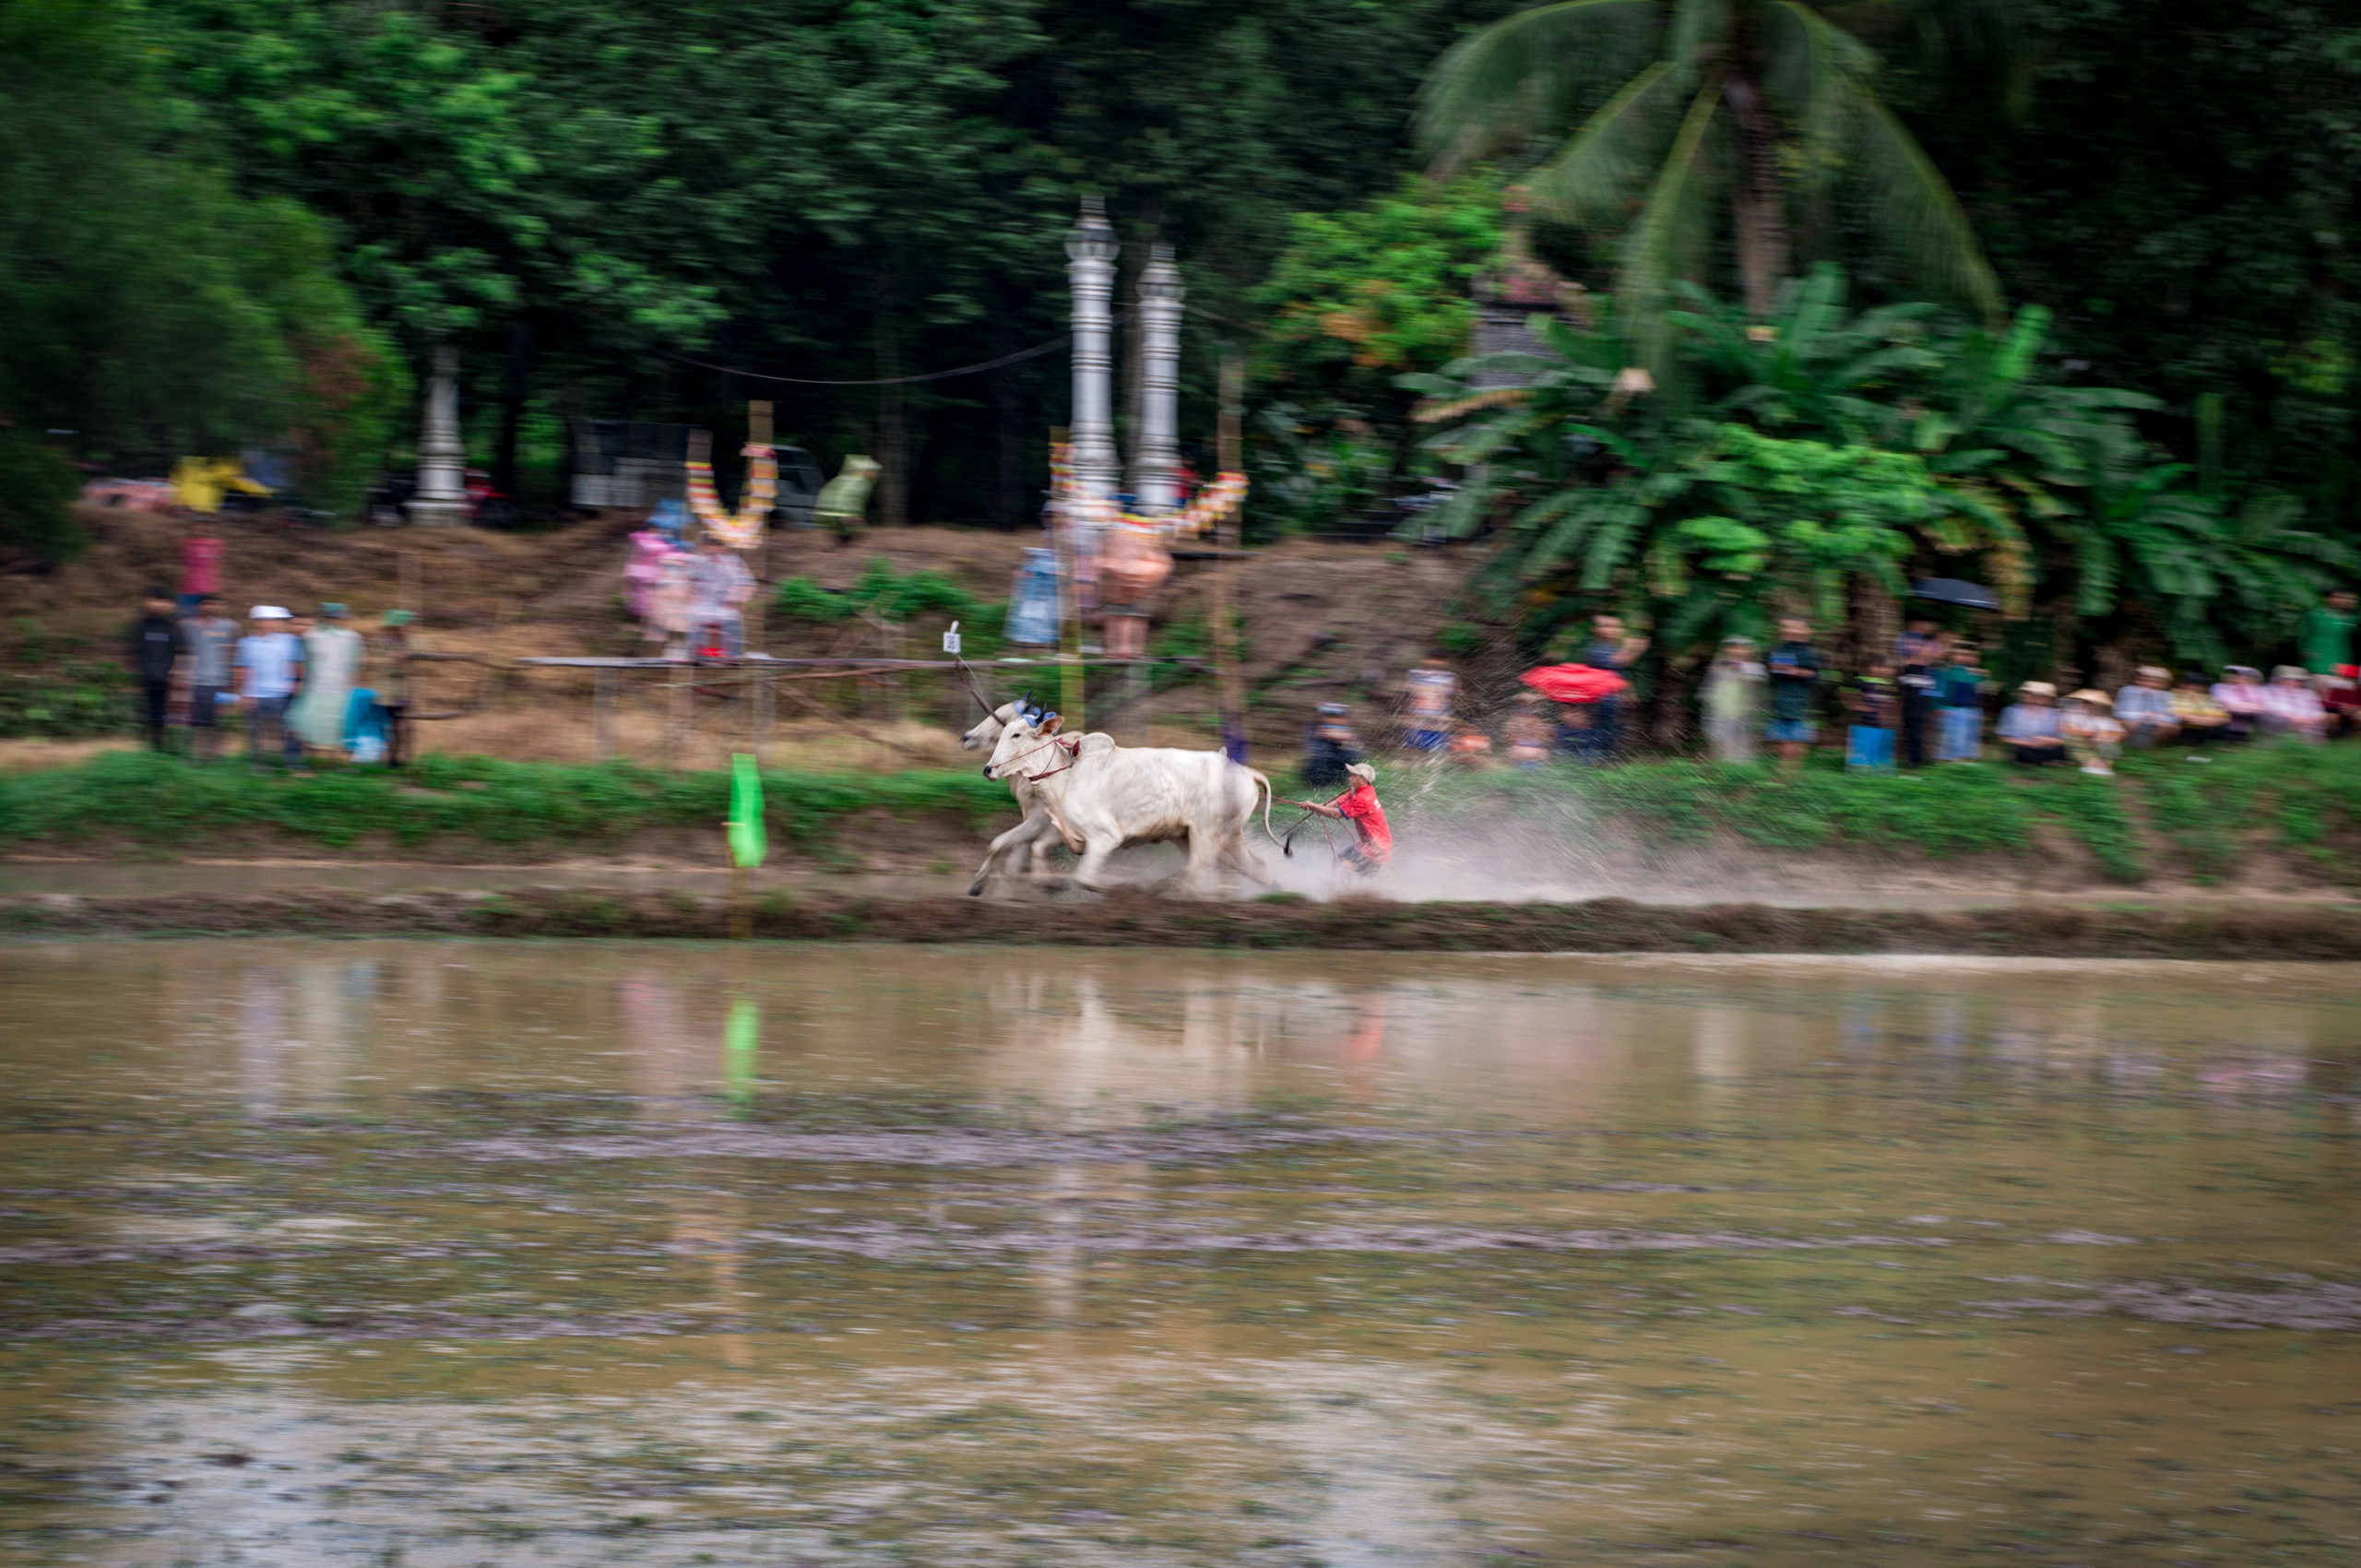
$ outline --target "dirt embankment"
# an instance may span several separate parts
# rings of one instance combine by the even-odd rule
[[[773,893],[753,902],[751,933],[765,939],[1265,949],[1724,954],[1945,954],[2005,956],[2361,961],[2361,914],[2341,908],[2028,905],[1944,912],[1793,909],[1748,904],[1671,907],[1606,898],[1580,904],[1394,903],[1355,898],[1323,904],[1285,897],[1217,906],[1121,896],[1088,904],[985,904],[960,897],[871,898]],[[417,893],[362,898],[337,890],[248,897],[194,894],[115,897],[31,897],[0,899],[0,935],[26,938],[108,935],[299,934],[720,938],[731,933],[730,906],[721,897],[598,888],[532,888],[496,893]]]
[[[419,611],[421,647],[504,662],[524,656],[619,656],[650,652],[622,607],[620,571],[636,516],[615,514],[539,535],[400,529],[297,529],[231,516],[201,526],[225,542],[224,585],[234,613],[266,601],[307,610],[326,600],[346,603],[365,619],[392,607]],[[1251,734],[1259,747],[1292,751],[1314,704],[1347,700],[1374,731],[1389,721],[1401,678],[1445,621],[1469,561],[1462,552],[1291,540],[1233,566]],[[111,658],[144,588],[178,583],[178,545],[191,525],[151,515],[84,507],[92,546],[77,560],[42,576],[0,576],[0,658],[25,658],[33,647]],[[798,683],[776,700],[778,762],[833,746],[832,764],[884,769],[944,759],[951,734],[972,719],[967,696],[945,677],[919,674],[891,681]],[[540,760],[584,761],[594,755],[593,675],[568,669],[510,672],[489,689],[480,669],[459,664],[433,673],[431,707],[484,707],[480,713],[423,727],[426,748]],[[1003,599],[1032,535],[943,529],[873,529],[848,546],[815,529],[775,531],[762,566],[771,581],[804,576],[833,590],[849,587],[872,559],[945,574],[985,600]],[[1118,674],[1099,677],[1096,711],[1134,734],[1200,745],[1214,732],[1211,680],[1195,674],[1157,692],[1143,712],[1117,708]],[[802,624],[772,613],[759,629],[759,645],[777,656],[866,655],[931,656],[933,621],[897,639],[862,624]],[[1158,598],[1153,625],[1162,647],[1203,650],[1210,604],[1210,563],[1184,561]],[[629,676],[609,735],[623,754],[655,761],[674,714],[653,675]],[[678,760],[695,766],[746,742],[724,683],[711,683],[688,705],[699,740]],[[847,751],[833,710],[881,737]],[[1054,672],[1029,683],[1053,694]],[[1498,685],[1487,663],[1477,686]]]

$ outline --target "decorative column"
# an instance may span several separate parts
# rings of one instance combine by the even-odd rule
[[[1139,280],[1139,306],[1143,317],[1141,430],[1132,486],[1140,512],[1157,516],[1174,510],[1180,503],[1178,483],[1177,410],[1180,322],[1184,288],[1169,245],[1154,245],[1150,262]]]
[[[1110,311],[1115,259],[1121,251],[1118,237],[1106,220],[1101,197],[1085,196],[1077,226],[1066,237],[1073,312],[1073,401],[1070,436],[1075,478],[1082,491],[1101,498],[1112,498],[1120,482],[1120,465],[1113,443],[1110,410]]]
[[[438,340],[433,350],[433,365],[419,446],[420,461],[417,492],[409,507],[409,522],[418,527],[448,527],[462,524],[469,514],[465,484],[465,455],[460,434],[457,407],[458,354],[456,346]]]

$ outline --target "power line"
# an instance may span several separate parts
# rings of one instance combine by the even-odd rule
[[[956,368],[908,376],[855,380],[828,380],[781,376],[716,364],[666,350],[667,357],[695,367],[754,380],[802,386],[859,387],[924,383],[986,372],[1041,356],[1067,347],[1072,340],[1069,333],[1052,340],[986,362]]]

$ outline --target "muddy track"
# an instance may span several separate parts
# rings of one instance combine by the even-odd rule
[[[955,897],[880,898],[769,894],[752,909],[753,935],[772,940],[1259,949],[1704,954],[1797,953],[2335,961],[2361,960],[2361,916],[2341,908],[2011,905],[1986,909],[1916,911],[1796,909],[1750,904],[1656,907],[1617,898],[1573,904],[1347,901],[1322,904],[1282,897],[1231,904],[1200,904],[1120,896],[1091,903],[999,903]],[[244,896],[193,894],[96,897],[47,895],[0,899],[0,937],[36,938],[113,935],[431,935],[716,939],[730,934],[730,908],[718,897],[626,890],[535,888],[499,893],[421,892],[368,898],[329,889]]]

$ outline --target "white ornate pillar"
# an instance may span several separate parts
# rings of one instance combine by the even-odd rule
[[[465,454],[459,428],[457,403],[458,354],[456,346],[439,340],[433,349],[433,363],[419,446],[420,459],[417,492],[409,507],[409,521],[417,527],[456,527],[468,519],[469,506],[465,482]]]
[[[1112,498],[1120,481],[1120,465],[1113,443],[1110,406],[1110,312],[1115,260],[1121,250],[1118,237],[1106,220],[1101,198],[1090,195],[1083,197],[1079,220],[1066,239],[1073,312],[1073,401],[1070,435],[1076,482],[1087,493]]]
[[[1139,282],[1139,307],[1143,315],[1141,431],[1132,487],[1143,514],[1160,515],[1179,506],[1177,412],[1180,322],[1184,288],[1169,245],[1157,244]]]

